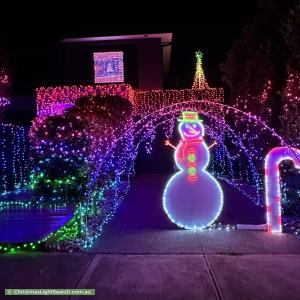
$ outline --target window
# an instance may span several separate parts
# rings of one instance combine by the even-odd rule
[[[120,82],[124,82],[124,69],[123,54],[122,50],[117,52],[97,52],[93,54],[94,64],[94,83],[107,83]]]

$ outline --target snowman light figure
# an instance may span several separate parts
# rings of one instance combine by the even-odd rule
[[[196,230],[207,227],[215,221],[219,216],[223,206],[223,192],[218,182],[206,169],[210,160],[209,149],[217,143],[213,143],[209,148],[203,140],[205,130],[201,119],[199,121],[197,112],[188,112],[182,112],[182,119],[179,120],[179,131],[182,139],[177,147],[176,147],[166,140],[165,144],[175,149],[175,162],[180,171],[173,175],[167,183],[163,195],[163,206],[166,213],[171,221],[180,227],[187,229]]]

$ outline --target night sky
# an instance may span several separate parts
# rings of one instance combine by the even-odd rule
[[[99,7],[92,7],[87,4],[78,6],[74,4],[70,10],[55,5],[42,7],[38,11],[20,7],[18,11],[10,10],[6,17],[6,25],[2,27],[0,38],[4,41],[4,48],[9,61],[13,77],[13,94],[34,94],[35,87],[42,86],[59,85],[57,77],[57,65],[53,54],[60,45],[61,38],[72,37],[148,33],[173,32],[173,39],[170,74],[180,87],[187,87],[191,85],[194,69],[194,51],[200,49],[204,54],[204,66],[208,82],[212,86],[221,86],[221,75],[218,64],[226,59],[226,55],[234,40],[241,36],[243,27],[250,22],[256,14],[257,6],[257,0],[252,1],[209,1],[196,3],[201,8],[189,7],[172,7],[168,10],[146,8],[146,4],[141,5],[140,9],[146,15],[132,13],[128,15],[125,13],[120,17],[115,14],[113,8]],[[17,19],[17,23],[12,21]],[[13,14],[14,18],[10,18]]]

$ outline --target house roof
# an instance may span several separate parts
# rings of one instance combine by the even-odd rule
[[[156,33],[152,34],[137,34],[127,35],[105,36],[84,37],[78,38],[67,38],[62,40],[62,43],[74,44],[79,43],[79,44],[84,43],[102,42],[106,44],[110,42],[133,42],[138,40],[151,39],[161,39],[161,43],[163,54],[163,66],[164,74],[167,75],[169,71],[170,63],[171,52],[172,38],[173,33]]]
[[[62,40],[63,43],[79,43],[86,42],[105,41],[117,41],[132,40],[149,39],[160,38],[162,43],[162,44],[171,43],[172,41],[172,33],[157,33],[155,34],[141,34],[127,35],[107,36],[88,37],[76,38],[67,38]]]

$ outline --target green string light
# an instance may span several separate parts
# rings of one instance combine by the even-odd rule
[[[195,154],[189,154],[188,157],[188,161],[193,162],[191,161],[195,161],[196,157],[195,158]]]
[[[195,175],[196,173],[196,168],[192,167],[188,168],[188,173],[191,175]]]

